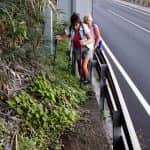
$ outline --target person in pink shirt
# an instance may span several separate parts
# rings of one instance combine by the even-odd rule
[[[88,16],[84,16],[83,20],[85,24],[87,24],[90,30],[91,35],[93,39],[94,47],[94,53],[97,47],[101,48],[102,41],[99,28],[98,25],[93,23],[93,19],[91,15],[86,15]]]

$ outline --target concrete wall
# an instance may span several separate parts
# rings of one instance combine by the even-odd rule
[[[57,7],[60,11],[61,12],[62,12],[59,17],[61,21],[62,20],[69,20],[70,18],[70,16],[72,12],[72,1],[74,0],[57,0]]]
[[[92,0],[76,0],[76,8],[75,10],[74,8],[75,12],[81,13],[80,14],[82,18],[83,16],[88,14],[91,13],[92,15]]]
[[[71,17],[72,12],[76,12],[80,14],[81,16],[82,17],[87,14],[92,13],[92,0],[57,0],[57,5],[58,9],[59,9],[63,12],[65,13],[60,15],[60,20],[65,20],[69,21],[70,15]]]

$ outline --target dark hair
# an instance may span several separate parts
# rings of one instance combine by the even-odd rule
[[[73,25],[77,23],[81,23],[81,21],[80,17],[78,13],[73,13],[70,19],[71,24]]]

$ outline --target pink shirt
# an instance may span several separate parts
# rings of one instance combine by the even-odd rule
[[[94,28],[93,30],[93,25],[89,25],[91,26],[88,25],[89,29],[90,29],[90,32],[92,36],[93,40],[94,43],[95,41],[98,37],[98,32],[99,30],[98,25],[94,24],[94,26],[95,30]],[[95,31],[95,32],[94,34],[94,29]]]

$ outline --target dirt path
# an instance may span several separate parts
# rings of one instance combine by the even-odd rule
[[[108,143],[104,129],[103,124],[102,117],[101,119],[95,95],[93,92],[90,92],[89,96],[89,100],[83,105],[82,105],[80,109],[81,113],[81,116],[84,118],[77,122],[77,123],[73,131],[72,131],[68,133],[62,137],[62,141],[64,146],[62,149],[63,150],[110,150],[110,146]]]

